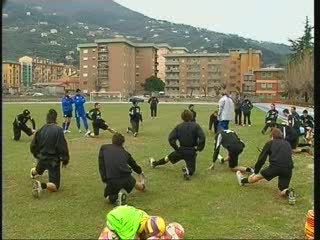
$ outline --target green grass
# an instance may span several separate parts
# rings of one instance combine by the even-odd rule
[[[126,134],[125,147],[142,167],[148,180],[147,191],[143,193],[133,191],[129,199],[129,204],[142,209],[152,215],[159,215],[169,222],[176,221],[182,224],[186,231],[186,238],[303,238],[305,215],[311,206],[313,186],[312,170],[307,167],[313,162],[309,155],[294,156],[295,168],[291,185],[297,190],[297,205],[291,206],[277,195],[277,179],[270,182],[261,182],[254,185],[239,187],[235,175],[224,165],[218,164],[212,173],[207,170],[211,162],[213,146],[213,137],[208,130],[208,117],[215,106],[197,105],[198,122],[203,128],[207,137],[206,148],[198,155],[196,173],[190,182],[183,181],[181,169],[183,162],[174,165],[170,164],[154,169],[149,169],[148,160],[150,156],[160,158],[172,151],[167,141],[168,134],[175,125],[180,122],[180,113],[186,105],[159,105],[159,119],[150,120],[148,107],[145,103],[142,107],[145,119],[138,139]],[[60,104],[33,104],[27,103],[23,105],[9,104],[3,105],[4,120],[3,124],[4,136],[3,182],[4,206],[4,238],[9,239],[31,238],[96,239],[104,226],[106,213],[113,207],[103,199],[103,186],[99,176],[97,158],[100,145],[111,142],[111,135],[104,131],[98,139],[85,138],[77,132],[74,120],[71,126],[72,133],[66,135],[69,145],[71,159],[68,168],[62,170],[61,190],[57,193],[44,193],[40,199],[33,199],[31,192],[30,168],[35,164],[29,149],[31,139],[23,134],[20,142],[12,142],[12,122],[16,114],[28,107],[39,128],[45,121],[45,112],[52,107],[60,112]],[[257,146],[262,147],[269,137],[260,133],[263,121],[264,113],[254,109],[252,118],[253,126],[238,128],[231,124],[231,129],[235,129],[246,144],[246,148],[240,157],[240,165],[253,166],[258,156]],[[112,128],[124,133],[128,124],[128,104],[102,104],[103,117]],[[60,114],[59,124],[63,121]]]

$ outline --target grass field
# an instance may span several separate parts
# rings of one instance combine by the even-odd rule
[[[167,141],[168,134],[175,125],[180,122],[180,114],[186,105],[159,105],[159,118],[154,120],[150,119],[148,105],[142,105],[144,120],[139,137],[135,138],[125,133],[128,122],[128,104],[102,104],[102,116],[110,126],[123,133],[126,137],[125,147],[142,167],[147,178],[147,191],[143,193],[133,191],[129,199],[129,204],[142,209],[152,215],[159,215],[169,222],[176,221],[182,224],[186,231],[186,238],[303,238],[304,221],[307,211],[311,208],[313,185],[313,172],[308,166],[314,160],[307,155],[294,156],[295,169],[291,184],[297,192],[297,205],[290,205],[277,195],[277,181],[263,182],[243,187],[238,186],[235,175],[224,165],[217,165],[214,171],[207,170],[211,162],[213,146],[213,138],[208,129],[208,117],[215,106],[203,105],[196,105],[198,123],[203,127],[207,137],[206,148],[198,155],[196,175],[188,182],[183,180],[181,169],[183,162],[174,165],[170,164],[154,169],[149,168],[148,160],[150,156],[160,158],[172,151]],[[100,145],[111,142],[111,134],[103,131],[99,139],[86,138],[77,132],[74,120],[71,126],[72,133],[66,135],[69,146],[71,159],[67,168],[62,170],[61,190],[55,194],[45,192],[40,199],[33,199],[31,192],[30,168],[34,165],[34,160],[29,150],[31,139],[23,134],[20,142],[12,142],[12,122],[16,114],[26,108],[30,110],[39,128],[45,121],[45,114],[49,108],[54,108],[60,113],[60,104],[33,104],[27,103],[23,105],[3,104],[4,160],[3,158],[4,239],[48,238],[71,239],[97,239],[105,223],[105,215],[113,207],[104,201],[103,194],[104,187],[99,177],[97,156]],[[253,127],[236,127],[231,124],[231,129],[236,130],[246,144],[246,148],[240,157],[240,165],[254,166],[258,155],[257,146],[262,147],[269,137],[260,133],[263,124],[264,112],[254,109],[252,119]],[[63,121],[60,114],[59,124]]]

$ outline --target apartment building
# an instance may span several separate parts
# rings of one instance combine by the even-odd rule
[[[21,86],[25,88],[28,88],[32,86],[32,82],[33,74],[32,69],[33,71],[32,62],[32,58],[27,56],[25,56],[20,58],[19,57],[19,62],[21,66]]]
[[[163,43],[165,44],[157,44],[158,49],[157,53],[158,59],[158,73],[157,77],[161,79],[161,80],[165,82],[166,70],[165,61],[166,61],[164,56],[171,53],[180,54],[188,53],[189,52],[187,48],[181,47],[171,47],[170,45]]]
[[[80,86],[85,92],[98,91],[118,91],[122,93],[122,95],[126,96],[143,92],[143,86],[145,79],[151,76],[157,76],[158,71],[157,66],[157,48],[154,44],[142,43],[133,43],[125,39],[119,38],[115,39],[97,39],[95,43],[83,44],[79,44],[78,48],[80,51]]]
[[[217,95],[222,88],[228,81],[229,73],[226,68],[229,62],[229,54],[224,54],[214,53],[212,54],[169,54],[165,56],[166,60],[166,94],[170,96],[200,96]]]
[[[258,69],[253,72],[254,76],[255,85],[256,85],[255,93],[257,97],[259,97],[260,101],[264,101],[268,102],[279,101],[281,98],[282,93],[284,93],[285,87],[285,82],[284,80],[285,76],[285,72],[283,68],[260,68],[262,69]]]
[[[30,87],[36,83],[49,83],[57,80],[61,78],[67,74],[70,70],[70,66],[66,68],[65,64],[58,64],[48,59],[38,57],[34,58],[25,56],[21,58],[20,57],[19,62],[21,66],[21,85],[26,88]]]
[[[12,93],[17,92],[19,92],[21,80],[21,68],[20,63],[12,61],[6,61],[2,62],[2,87],[8,90]]]
[[[261,51],[249,49],[250,50],[230,50],[229,53],[212,53],[192,54],[184,53],[176,54],[170,53],[164,56],[166,73],[165,78],[167,95],[172,96],[192,96],[196,95],[201,96],[215,96],[220,94],[223,88],[230,92],[242,92],[244,80],[244,76],[254,70],[260,68],[261,60]]]

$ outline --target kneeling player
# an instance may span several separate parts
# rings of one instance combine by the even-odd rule
[[[225,159],[220,156],[220,163],[225,163],[223,162],[228,161],[229,165],[229,168],[233,171],[249,172],[253,172],[253,168],[247,167],[238,166],[238,160],[239,156],[242,152],[245,146],[245,145],[239,138],[235,132],[230,130],[225,130],[219,129],[218,133],[215,137],[215,144],[213,156],[213,162],[209,169],[213,170],[215,165],[216,160],[218,159],[221,144],[228,151],[228,155]]]
[[[150,158],[150,164],[153,168],[159,165],[164,165],[170,161],[173,165],[174,164],[183,159],[187,165],[183,169],[184,178],[188,181],[195,171],[196,167],[196,163],[197,151],[202,151],[205,146],[205,136],[203,131],[197,123],[192,121],[193,117],[192,112],[188,110],[184,110],[181,115],[183,122],[176,126],[172,131],[169,136],[169,142],[171,146],[175,151],[171,153],[166,157],[156,161],[152,158]],[[180,146],[176,145],[178,140]]]
[[[166,227],[164,219],[158,216],[150,216],[142,210],[135,208],[131,206],[120,206],[115,208],[108,213],[106,217],[106,224],[109,229],[115,233],[121,239],[136,239],[145,240],[151,237],[159,237],[163,236],[166,230]]]
[[[93,131],[94,129],[94,134],[90,133],[89,136],[93,137],[99,135],[99,129],[107,130],[111,133],[113,134],[117,132],[116,131],[108,126],[105,122],[101,117],[100,105],[99,103],[95,103],[94,106],[94,108],[89,111],[86,115],[87,118],[92,121]]]
[[[145,191],[145,185],[144,176],[141,168],[135,161],[132,157],[131,154],[126,151],[123,146],[125,139],[123,135],[117,133],[112,136],[112,144],[106,144],[101,146],[99,153],[99,167],[100,175],[102,180],[106,185],[104,193],[104,197],[108,199],[112,203],[116,203],[119,205],[126,204],[127,196],[132,190],[134,188],[140,191]],[[136,180],[131,174],[132,172],[131,167],[139,176],[140,180],[138,183]]]
[[[279,129],[273,128],[271,135],[271,140],[267,142],[264,146],[262,151],[259,156],[258,160],[255,165],[254,173],[248,177],[243,176],[239,170],[236,174],[238,181],[239,185],[258,182],[263,179],[269,181],[278,176],[278,188],[280,191],[280,195],[285,197],[289,197],[289,203],[294,204],[295,200],[293,188],[289,188],[290,181],[292,176],[293,163],[292,158],[292,152],[290,144],[286,141],[285,141],[281,132]],[[260,171],[266,160],[269,155],[269,166]]]
[[[284,139],[290,144],[293,153],[299,153],[306,152],[311,153],[311,149],[310,147],[311,145],[307,143],[299,143],[299,136],[296,130],[292,127],[285,124],[277,124],[276,127],[282,132]]]
[[[34,181],[33,186],[33,190],[32,192],[34,197],[39,198],[41,193],[43,189],[47,189],[50,192],[54,192],[58,191],[60,184],[60,165],[62,161],[62,167],[66,167],[69,162],[69,155],[68,146],[62,128],[58,126],[56,122],[57,118],[57,113],[54,109],[50,109],[47,115],[47,122],[35,135],[30,147],[31,152],[38,161],[36,167],[31,169],[30,174],[33,179],[39,175],[43,174],[45,170],[48,170],[49,179],[49,183],[45,183],[38,181]]]
[[[305,139],[308,144],[312,144],[312,133],[314,126],[314,121],[313,117],[309,115],[307,110],[305,110],[304,109],[303,114],[300,118],[302,125],[304,128],[304,135]]]
[[[13,140],[18,141],[20,140],[21,134],[21,130],[29,136],[32,136],[35,131],[35,127],[36,128],[34,119],[31,117],[30,112],[29,110],[25,109],[22,113],[16,116],[13,123],[13,133],[14,135]],[[31,121],[32,125],[32,129],[30,128],[26,125],[27,121]]]

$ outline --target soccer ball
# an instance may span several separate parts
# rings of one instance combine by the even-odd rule
[[[163,218],[156,216],[150,216],[148,220],[146,222],[146,227],[145,227],[147,235],[151,237],[155,236],[156,237],[161,237],[164,233],[166,229],[165,220],[164,222]]]
[[[99,237],[99,240],[117,240],[119,239],[116,234],[111,231],[108,227],[105,227],[101,233]]]
[[[182,239],[184,238],[184,234],[185,232],[183,227],[178,223],[174,222],[175,223],[171,223],[166,226],[166,231],[163,237],[161,238],[164,240],[175,240]]]

